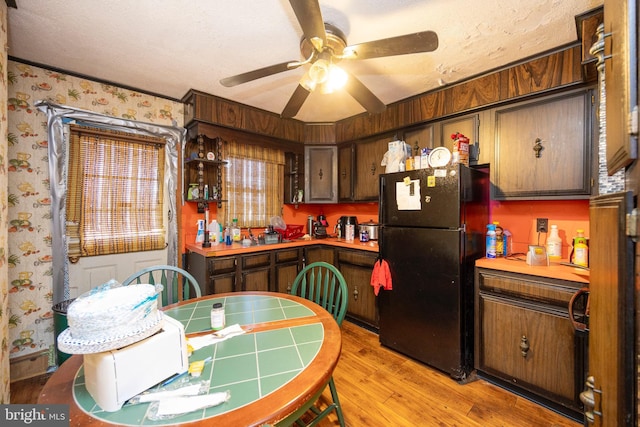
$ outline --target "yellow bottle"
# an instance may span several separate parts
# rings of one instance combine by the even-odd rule
[[[574,239],[574,243],[573,254],[571,262],[574,264],[586,267],[588,267],[588,244],[587,240],[584,236],[584,230],[579,229],[575,231],[577,234]]]

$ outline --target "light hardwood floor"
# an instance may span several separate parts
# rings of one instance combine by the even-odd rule
[[[544,426],[577,427],[581,425],[565,417],[483,380],[477,380],[463,385],[459,384],[446,375],[381,346],[377,335],[345,320],[342,327],[343,343],[341,359],[334,373],[334,379],[340,398],[347,425],[354,427],[366,426],[371,427],[405,426],[510,427],[540,427]],[[11,383],[11,403],[34,403],[48,376],[44,376]],[[334,414],[319,424],[324,427],[337,425],[337,419]],[[326,390],[322,398],[329,397]]]

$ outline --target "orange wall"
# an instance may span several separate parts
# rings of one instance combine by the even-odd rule
[[[587,238],[589,231],[589,200],[563,200],[561,201],[510,201],[506,202],[492,201],[490,207],[491,221],[498,221],[503,228],[511,232],[513,240],[512,251],[520,254],[526,252],[529,244],[536,244],[545,245],[547,234],[543,233],[539,236],[536,232],[536,218],[549,218],[549,226],[557,224],[562,242],[563,258],[568,258],[571,249],[570,244],[578,229],[584,229]],[[352,203],[350,204],[299,204],[297,208],[293,205],[285,205],[283,209],[283,219],[286,224],[306,225],[307,216],[312,215],[315,219],[321,212],[325,215],[330,226],[328,230],[328,234],[333,234],[334,227],[339,217],[344,215],[357,217],[359,223],[371,220],[378,222],[378,203]],[[184,252],[185,242],[195,242],[197,219],[204,219],[204,214],[197,214],[195,203],[186,203],[182,208],[182,214],[180,251]],[[210,220],[216,217],[216,205],[210,204]]]

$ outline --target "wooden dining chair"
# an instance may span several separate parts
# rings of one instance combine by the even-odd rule
[[[188,272],[178,267],[167,265],[156,265],[141,270],[133,274],[123,281],[121,285],[138,284],[147,283],[152,285],[163,284],[162,299],[162,306],[164,306],[195,297],[202,297],[201,289],[196,279]]]
[[[326,309],[334,318],[340,326],[346,314],[348,302],[348,291],[346,281],[340,271],[334,266],[325,262],[316,262],[308,265],[299,272],[292,286],[291,294],[310,300]],[[320,410],[315,403],[310,408],[315,417],[308,423],[299,418],[295,423],[301,426],[314,426],[335,409],[341,427],[345,427],[344,419],[333,377],[330,377],[328,384],[331,393],[332,401],[324,410]]]

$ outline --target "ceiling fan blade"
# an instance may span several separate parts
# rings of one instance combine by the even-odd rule
[[[436,50],[438,46],[438,37],[436,33],[432,31],[421,32],[373,41],[352,45],[345,48],[343,54],[347,56],[352,52],[356,53],[354,59],[365,59],[425,52],[430,52]]]
[[[378,98],[361,82],[357,78],[351,74],[349,74],[345,88],[349,94],[371,114],[380,113],[386,109],[386,105]]]
[[[244,83],[275,74],[297,68],[302,64],[296,61],[289,61],[286,62],[269,66],[251,71],[233,76],[221,79],[220,82],[224,87],[232,87]]]
[[[290,3],[296,15],[298,21],[303,31],[305,38],[309,40],[319,52],[326,43],[326,35],[323,18],[321,12],[318,0],[290,0]]]
[[[299,84],[289,100],[281,114],[281,118],[293,118],[298,112],[310,93],[306,88]]]

